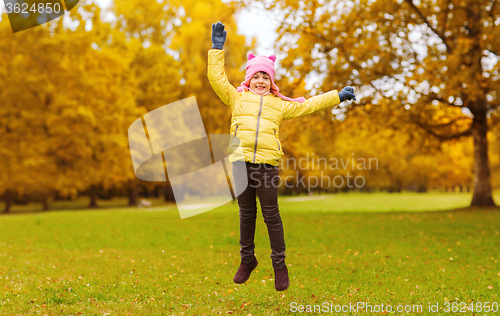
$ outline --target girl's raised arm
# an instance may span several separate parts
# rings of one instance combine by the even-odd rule
[[[221,100],[232,109],[237,94],[236,88],[230,84],[224,70],[224,52],[222,49],[226,39],[226,32],[224,29],[224,24],[218,22],[212,25],[212,49],[209,50],[208,55],[208,69],[207,73],[209,81],[214,90]]]

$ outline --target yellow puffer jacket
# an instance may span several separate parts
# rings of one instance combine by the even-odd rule
[[[221,100],[230,108],[232,115],[230,131],[231,136],[228,150],[230,162],[242,160],[257,164],[266,163],[274,166],[278,165],[284,153],[279,138],[279,127],[282,120],[305,116],[336,105],[340,103],[338,92],[333,90],[321,95],[309,98],[304,102],[287,101],[271,94],[261,96],[249,91],[237,92],[236,88],[230,84],[224,70],[224,50],[210,49],[208,53],[208,78],[214,90]],[[244,151],[235,150],[240,145]]]

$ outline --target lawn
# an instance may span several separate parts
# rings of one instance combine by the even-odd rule
[[[393,194],[378,193],[374,194],[347,194],[294,198],[280,197],[280,208],[284,224],[288,266],[291,282],[290,288],[284,292],[275,292],[266,227],[259,213],[256,236],[256,254],[260,264],[246,284],[238,285],[231,282],[239,263],[239,229],[237,204],[229,203],[215,210],[182,220],[174,206],[158,206],[148,209],[120,208],[92,211],[56,211],[0,216],[0,309],[2,315],[210,315],[218,314],[250,315],[287,315],[301,308],[328,310],[337,315],[367,315],[378,314],[352,305],[364,303],[375,309],[391,304],[393,315],[449,315],[444,308],[463,308],[467,315],[489,315],[500,315],[500,211],[483,209],[451,211],[446,210],[467,206],[471,195],[463,193]],[[439,312],[428,312],[429,305],[437,305]],[[410,312],[404,313],[395,312],[398,305]],[[349,308],[349,304],[360,308],[356,314]],[[334,312],[343,306],[346,312]],[[424,313],[416,312],[419,305]]]

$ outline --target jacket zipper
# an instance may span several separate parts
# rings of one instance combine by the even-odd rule
[[[262,112],[263,96],[261,96],[260,105],[260,107],[257,122],[256,133],[255,144],[254,153],[253,162],[255,165],[256,154],[258,138],[259,127],[261,112]]]
[[[231,147],[236,138],[237,132],[239,125],[236,125],[235,134],[234,132],[234,137],[232,137],[229,145]]]
[[[278,140],[277,138],[276,141],[278,145],[278,149],[281,150],[280,147]],[[276,138],[276,130],[274,130],[274,135]]]

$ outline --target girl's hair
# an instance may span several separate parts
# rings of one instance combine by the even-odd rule
[[[263,73],[261,74],[265,75],[269,76],[269,74],[267,74],[267,73],[263,71],[258,71],[260,72],[256,72],[254,75],[259,73]]]

